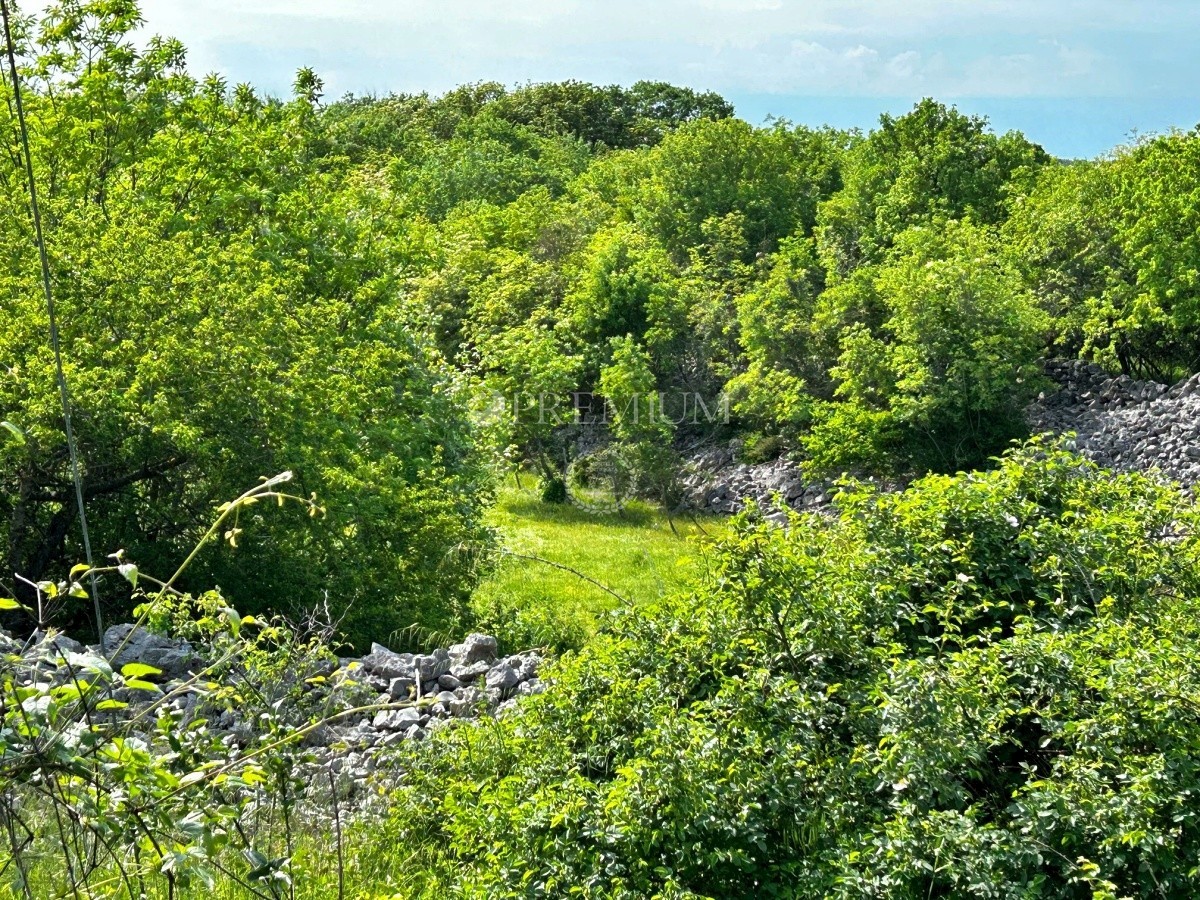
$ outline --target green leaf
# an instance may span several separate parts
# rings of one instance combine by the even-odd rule
[[[149,675],[157,675],[162,674],[162,670],[147,664],[135,662],[131,662],[121,667],[121,674],[127,678],[134,679]]]
[[[0,597],[0,610],[27,610],[27,608],[13,599]]]
[[[131,689],[159,693],[160,691],[159,687],[149,682],[136,679],[130,679],[126,681],[125,686]]]
[[[116,710],[123,709],[128,707],[128,703],[118,700],[109,698],[98,703],[95,708],[98,711]]]
[[[139,574],[138,568],[135,564],[129,563],[123,563],[118,566],[118,571],[132,586],[136,588]]]
[[[0,423],[0,427],[6,430],[13,435],[17,442],[23,446],[26,442],[26,437],[24,433],[21,429],[11,422],[3,419]]]

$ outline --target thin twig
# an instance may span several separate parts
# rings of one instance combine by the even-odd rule
[[[627,605],[632,605],[630,600],[593,578],[569,566],[532,554],[525,554],[503,549],[502,554],[520,559],[538,562],[568,572],[597,587]]]

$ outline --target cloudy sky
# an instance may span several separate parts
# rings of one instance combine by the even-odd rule
[[[1127,140],[1131,133],[1193,127],[1200,120],[1200,5],[1192,0],[602,0],[144,0],[146,31],[182,38],[196,74],[219,71],[231,81],[246,81],[274,93],[286,93],[297,68],[311,65],[325,79],[328,95],[445,90],[464,81],[495,80],[509,84],[572,78],[606,84],[652,79],[718,91],[736,104],[740,116],[758,124],[770,114],[813,125],[870,126],[881,111],[902,112],[924,95],[988,116],[998,130],[1018,128],[1059,156],[1093,156]]]

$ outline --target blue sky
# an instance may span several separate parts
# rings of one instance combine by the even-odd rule
[[[468,81],[495,80],[509,84],[572,78],[605,84],[654,79],[717,91],[735,103],[740,116],[759,124],[770,114],[804,124],[870,127],[882,111],[901,112],[926,95],[988,117],[998,130],[1017,128],[1058,156],[1095,156],[1127,140],[1132,131],[1151,132],[1200,123],[1200,4],[1192,0],[740,0],[262,0],[142,0],[147,31],[182,38],[196,74],[219,71],[232,82],[247,81],[272,93],[286,93],[297,67],[311,65],[326,81],[327,94],[441,91]]]

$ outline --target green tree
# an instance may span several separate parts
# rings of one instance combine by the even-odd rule
[[[592,383],[610,356],[612,339],[628,336],[642,342],[650,331],[656,344],[669,345],[681,323],[676,297],[677,270],[659,243],[631,224],[615,223],[597,231],[580,257],[571,288],[566,298],[563,318],[564,326],[585,348],[588,369],[584,376]]]
[[[967,116],[927,98],[902,117],[881,116],[879,128],[850,148],[843,165],[843,189],[821,206],[818,231],[822,256],[831,282],[846,278],[857,266],[881,262],[896,237],[907,228],[944,218],[956,219],[969,216],[978,223],[997,224],[1005,217],[1013,185],[1028,187],[1039,168],[1050,161],[1042,149],[1015,132],[997,136],[988,132],[985,118]]]
[[[1131,270],[1117,239],[1118,223],[1110,209],[1113,190],[1111,162],[1102,161],[1046,167],[1041,173],[1035,189],[1014,201],[1011,215],[1003,227],[1002,236],[1025,281],[1053,321],[1056,352],[1071,357],[1081,354],[1101,357],[1113,338],[1107,322],[1092,314],[1099,311],[1099,301],[1116,284],[1129,281]]]
[[[877,465],[888,457],[902,469],[953,471],[960,467],[978,465],[1024,431],[1022,410],[1037,386],[1038,360],[1048,322],[1032,296],[1023,289],[1018,271],[999,253],[993,232],[965,221],[943,221],[931,227],[911,229],[899,237],[889,262],[873,271],[873,286],[886,314],[878,329],[861,320],[847,325],[840,333],[841,356],[831,373],[837,384],[835,402],[822,406],[817,424],[804,441],[816,468],[828,469],[857,464]]]
[[[704,222],[738,212],[743,218],[747,262],[757,253],[772,251],[777,241],[790,233],[812,229],[818,204],[838,186],[839,135],[790,127],[783,123],[759,130],[737,119],[695,121],[671,133],[647,155],[646,172],[626,201],[636,222],[661,242],[678,262],[686,262],[689,251],[704,245]]]
[[[610,411],[615,447],[610,449],[619,459],[622,471],[627,472],[633,489],[649,494],[670,514],[679,503],[678,476],[681,461],[673,446],[674,426],[663,394],[659,393],[649,354],[630,336],[612,339],[611,362],[601,371],[599,387]]]
[[[152,570],[172,571],[218,504],[262,476],[291,468],[303,493],[316,492],[328,515],[319,523],[286,511],[265,530],[250,513],[235,525],[238,546],[210,546],[190,573],[200,583],[218,582],[247,611],[302,612],[326,601],[356,641],[416,623],[434,626],[455,622],[474,577],[455,555],[486,539],[479,519],[488,489],[469,430],[458,380],[427,344],[403,289],[410,274],[428,264],[423,223],[400,218],[401,203],[383,178],[314,166],[309,155],[316,85],[306,78],[305,95],[286,103],[260,100],[250,90],[187,78],[178,46],[154,40],[143,54],[128,39],[139,18],[133,4],[68,2],[52,10],[39,41],[21,46],[39,192],[44,198],[53,274],[95,547],[124,550]],[[0,418],[16,423],[26,437],[0,446],[0,533],[7,570],[35,579],[82,558],[53,371],[12,122],[5,120],[9,146],[0,166],[0,251],[6,260],[0,287]]]
[[[737,298],[736,303],[739,342],[745,367],[726,384],[738,413],[759,426],[781,428],[793,435],[809,423],[813,398],[829,399],[832,389],[828,382],[829,360],[820,348],[820,336],[814,325],[817,301],[823,287],[824,277],[812,239],[788,238],[771,258],[767,278]]]
[[[1200,134],[1169,134],[1136,146],[1107,166],[1109,193],[1101,209],[1116,226],[1116,239],[1125,268],[1108,268],[1109,283],[1088,311],[1089,346],[1095,346],[1103,358],[1115,359],[1126,373],[1167,380],[1200,370],[1200,240],[1200,215],[1195,208],[1200,189],[1197,165],[1200,161]]]

